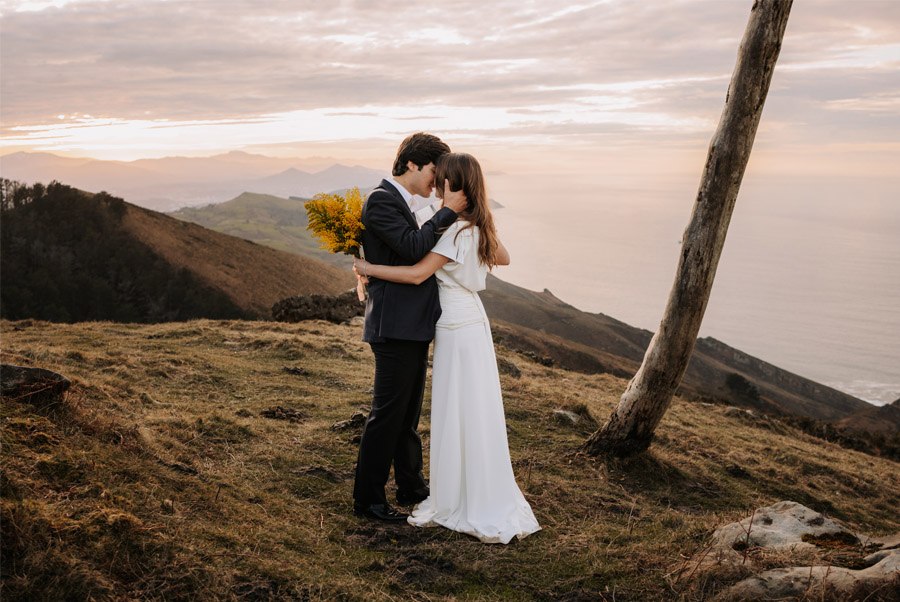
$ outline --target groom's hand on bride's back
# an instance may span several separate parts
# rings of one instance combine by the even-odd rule
[[[467,207],[468,202],[465,194],[462,190],[456,191],[451,191],[449,181],[445,179],[443,189],[443,207],[449,208],[458,214],[463,212]]]

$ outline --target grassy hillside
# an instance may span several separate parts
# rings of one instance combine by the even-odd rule
[[[4,398],[2,405],[2,599],[329,600],[702,600],[738,576],[711,577],[691,586],[668,576],[704,545],[715,526],[747,516],[752,508],[785,499],[798,501],[874,536],[896,531],[900,491],[894,462],[839,448],[780,423],[721,407],[675,399],[649,452],[631,461],[596,460],[578,452],[593,426],[564,426],[550,418],[553,410],[564,406],[601,420],[611,411],[627,381],[608,374],[584,374],[547,367],[500,344],[498,357],[519,367],[520,377],[502,374],[511,451],[517,478],[544,530],[508,546],[489,546],[446,530],[377,525],[351,516],[350,501],[358,428],[332,428],[369,403],[373,364],[358,326],[206,320],[152,325],[106,323],[58,324],[26,320],[0,323],[2,362],[51,368],[71,378],[74,384],[63,402],[43,407]],[[427,399],[422,430],[428,448]]]
[[[0,261],[3,283],[0,293],[0,315],[6,318],[34,317],[64,322],[86,320],[150,321],[179,320],[201,317],[244,317],[249,315],[230,299],[228,294],[215,284],[198,278],[194,270],[168,262],[122,227],[130,207],[120,199],[105,194],[91,195],[63,185],[51,184],[46,190],[38,186],[31,202],[14,208],[3,207]]]
[[[302,258],[138,207],[104,193],[94,195],[60,184],[34,188],[34,198],[24,205],[3,209],[2,264],[2,316],[15,319],[29,317],[61,321],[104,320],[154,322],[202,317],[225,318],[269,316],[272,305],[287,296],[315,293],[336,294],[351,288],[355,281],[351,273],[311,258]]]
[[[339,294],[353,287],[356,280],[350,270],[340,269],[312,258],[303,258],[172,218],[163,214],[129,205],[123,220],[125,229],[173,265],[192,272],[205,282],[226,294],[237,305],[254,317],[269,316],[273,304],[289,296],[305,294]]]
[[[232,200],[219,204],[196,208],[185,208],[169,214],[178,219],[198,224],[215,231],[253,241],[271,248],[312,257],[343,267],[348,267],[351,262],[346,256],[332,254],[323,250],[306,229],[308,223],[303,201],[268,195],[245,192]]]

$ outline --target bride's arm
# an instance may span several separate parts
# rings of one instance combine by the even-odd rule
[[[436,253],[430,252],[414,266],[391,266],[374,264],[358,259],[354,261],[354,270],[360,275],[366,277],[373,277],[392,282],[418,285],[423,282],[449,261],[447,257]]]
[[[495,257],[495,261],[496,265],[505,266],[510,265],[510,255],[508,251],[501,241],[498,238],[498,246]]]

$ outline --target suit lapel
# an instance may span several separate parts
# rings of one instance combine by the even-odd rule
[[[391,183],[386,180],[382,180],[380,188],[391,194],[392,198],[402,207],[403,213],[410,224],[411,225],[418,229],[418,224],[415,218],[411,212],[409,206],[401,194]]]

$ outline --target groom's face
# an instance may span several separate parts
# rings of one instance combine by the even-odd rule
[[[427,198],[431,196],[432,191],[434,187],[434,180],[435,166],[433,162],[420,167],[411,162],[408,166],[413,176],[412,181],[412,185],[410,191],[414,194]]]

